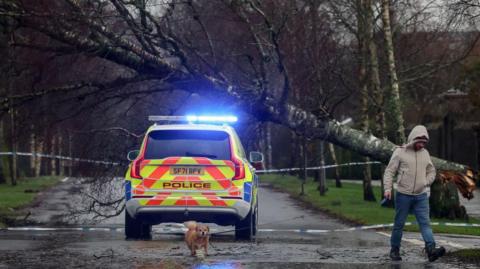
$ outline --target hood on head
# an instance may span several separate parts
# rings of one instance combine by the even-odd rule
[[[413,144],[416,138],[424,136],[427,140],[428,142],[429,138],[429,136],[426,127],[422,125],[416,125],[411,131],[408,137],[407,144]]]

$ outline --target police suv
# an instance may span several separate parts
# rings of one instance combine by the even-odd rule
[[[156,122],[147,131],[140,149],[129,152],[128,157],[131,163],[125,177],[126,195],[125,232],[127,239],[151,239],[151,225],[169,222],[181,222],[193,220],[221,225],[234,225],[236,239],[249,239],[256,234],[258,219],[258,181],[254,166],[262,165],[263,157],[260,152],[250,152],[248,161],[242,145],[234,129],[224,122],[231,123],[237,121],[236,117],[194,116],[149,116],[150,120]],[[169,123],[183,121],[180,125]],[[158,124],[165,121],[170,124]]]

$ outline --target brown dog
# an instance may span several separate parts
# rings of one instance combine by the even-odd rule
[[[208,248],[210,234],[209,233],[209,227],[205,225],[201,225],[194,221],[190,221],[183,223],[188,229],[185,235],[185,241],[191,252],[191,255],[194,256],[197,254],[197,250],[203,247],[205,255],[208,255],[207,246]]]

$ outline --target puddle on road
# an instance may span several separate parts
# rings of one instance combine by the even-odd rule
[[[165,269],[182,269],[186,268],[199,269],[262,269],[266,268],[271,269],[283,268],[296,269],[315,269],[319,268],[326,269],[382,269],[386,268],[395,269],[424,269],[447,268],[449,267],[440,266],[432,263],[422,263],[418,264],[412,263],[388,263],[380,264],[358,263],[345,264],[335,263],[309,263],[299,262],[295,263],[285,262],[257,262],[251,263],[231,261],[203,262],[195,262],[190,265],[187,261],[187,265],[174,260],[167,260],[169,259],[156,262],[136,263],[133,268],[140,269],[160,268]]]

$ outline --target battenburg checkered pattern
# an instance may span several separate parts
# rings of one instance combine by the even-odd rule
[[[243,190],[243,180],[232,180],[235,174],[235,168],[234,163],[228,160],[211,160],[207,158],[199,157],[170,157],[165,159],[155,160],[144,160],[140,166],[140,174],[144,179],[131,179],[132,198],[137,199],[142,206],[213,206],[230,207],[244,197]],[[197,167],[202,169],[202,174],[190,175],[177,175],[172,172],[174,167]],[[246,178],[252,178],[248,167],[246,170]]]

